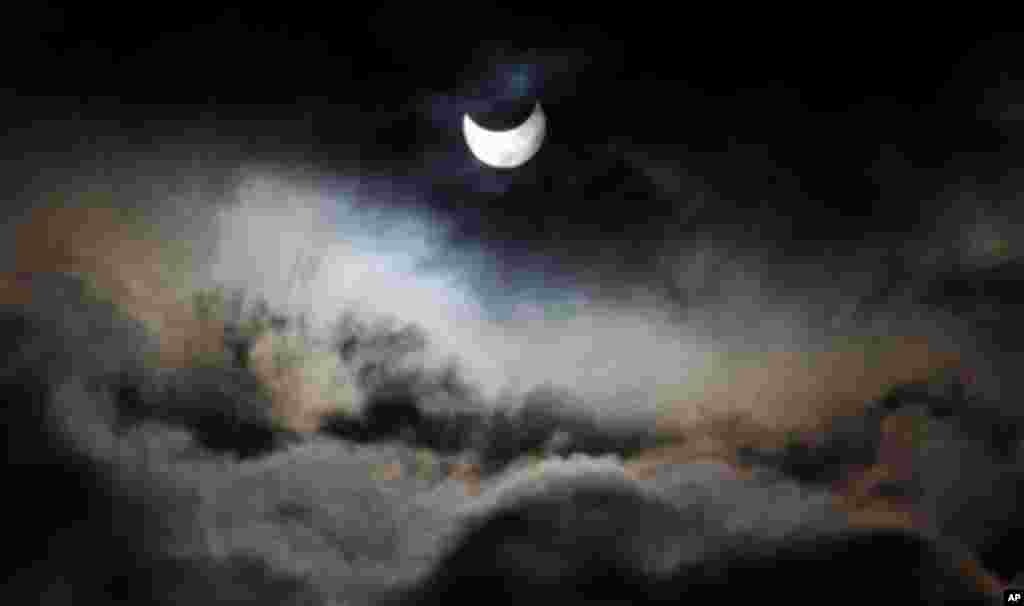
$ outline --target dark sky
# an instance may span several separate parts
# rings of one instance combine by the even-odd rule
[[[188,130],[208,139],[239,141],[250,154],[268,157],[297,151],[330,171],[359,176],[378,203],[423,205],[456,222],[455,242],[484,243],[514,264],[533,262],[580,268],[596,262],[642,268],[662,243],[711,228],[743,245],[814,257],[823,249],[899,238],[919,224],[924,203],[963,175],[996,181],[1012,164],[1024,122],[1013,120],[1021,42],[1014,36],[955,36],[947,32],[767,30],[755,36],[721,24],[652,13],[529,17],[495,13],[474,16],[472,30],[463,16],[430,10],[334,15],[275,11],[185,11],[140,6],[134,9],[34,10],[8,22],[5,37],[16,60],[7,80],[8,159],[41,150],[60,150],[89,137],[115,136],[141,144]],[[499,98],[512,99],[513,114],[539,99],[548,114],[550,135],[542,151],[521,170],[493,171],[474,161],[461,141],[461,114],[492,109]]]

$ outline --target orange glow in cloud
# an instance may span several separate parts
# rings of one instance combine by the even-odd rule
[[[130,224],[124,211],[104,206],[38,207],[17,227],[15,241],[16,273],[25,276],[42,272],[76,273],[86,279],[101,297],[109,298],[125,312],[148,327],[160,341],[159,365],[172,368],[183,367],[199,356],[219,352],[222,347],[223,324],[217,320],[201,321],[194,316],[190,295],[177,284],[168,264],[165,245],[143,234],[138,227]],[[29,304],[28,294],[20,288],[18,280],[7,276],[1,283],[4,303]]]
[[[766,447],[778,444],[778,440],[794,432],[814,432],[820,430],[836,415],[860,413],[866,404],[883,396],[892,386],[927,380],[959,366],[962,358],[956,353],[936,348],[925,337],[907,336],[893,336],[877,339],[869,345],[849,344],[832,350],[809,354],[798,352],[770,352],[747,357],[739,364],[723,364],[718,368],[712,368],[696,388],[686,390],[688,395],[663,406],[658,422],[661,431],[686,436],[711,434],[717,439],[725,439],[737,447],[745,445],[743,441],[772,437],[773,443],[760,445]],[[732,435],[724,435],[725,427],[731,427]],[[725,418],[731,418],[734,422],[723,424]]]

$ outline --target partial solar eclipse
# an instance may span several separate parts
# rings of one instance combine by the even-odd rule
[[[540,104],[536,103],[530,117],[519,126],[508,130],[497,131],[484,128],[475,122],[467,113],[463,121],[463,131],[468,147],[475,157],[483,163],[494,168],[514,168],[525,164],[539,151],[546,134],[546,118]]]

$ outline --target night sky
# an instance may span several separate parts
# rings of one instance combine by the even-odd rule
[[[757,273],[773,268],[782,288],[850,284],[868,275],[868,298],[913,288],[918,298],[1005,296],[1018,270],[1019,183],[1016,156],[1024,148],[1018,36],[870,29],[847,33],[825,29],[745,33],[720,25],[659,14],[526,16],[496,12],[481,17],[483,33],[430,11],[381,10],[342,17],[285,10],[106,10],[88,9],[26,11],[8,23],[8,55],[14,57],[4,90],[6,130],[4,189],[20,203],[68,174],[93,173],[108,155],[119,171],[117,188],[142,179],[135,158],[173,156],[214,175],[242,162],[277,167],[313,167],[325,192],[334,184],[348,193],[350,206],[445,227],[435,262],[467,271],[477,296],[495,298],[582,289],[617,297],[645,290],[687,305],[707,292],[678,278],[687,256],[713,246],[753,261]],[[487,128],[510,128],[521,122],[538,101],[548,117],[548,134],[538,154],[518,169],[491,169],[474,158],[464,142],[460,124],[467,113]],[[998,265],[995,279],[962,273]]]
[[[650,263],[659,244],[710,227],[741,245],[812,257],[827,247],[884,245],[917,228],[938,193],[962,176],[995,181],[1012,167],[1020,121],[1013,121],[1012,74],[1020,43],[1009,36],[974,37],[882,31],[766,31],[754,36],[719,25],[657,15],[532,18],[495,13],[481,18],[481,34],[433,12],[382,11],[365,18],[262,11],[105,11],[92,8],[27,14],[8,43],[20,58],[8,75],[6,119],[14,128],[9,158],[25,152],[19,141],[38,149],[60,149],[91,135],[143,142],[187,132],[212,140],[240,142],[251,155],[299,154],[329,171],[359,175],[367,186],[416,191],[415,200],[456,222],[455,241],[486,244],[513,264],[546,263],[546,270],[587,268],[597,254],[604,265],[634,271]],[[466,110],[495,127],[517,121],[534,100],[543,102],[551,132],[540,154],[519,170],[494,171],[471,158],[461,138],[460,121]]]

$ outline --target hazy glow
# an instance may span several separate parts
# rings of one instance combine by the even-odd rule
[[[444,228],[428,218],[355,199],[351,193],[310,190],[298,193],[283,183],[253,181],[238,192],[241,199],[220,218],[220,248],[214,259],[214,281],[239,286],[277,306],[309,314],[313,326],[326,326],[346,312],[369,320],[390,318],[425,331],[430,349],[409,362],[438,370],[455,361],[463,378],[476,389],[484,404],[515,403],[526,392],[543,385],[566,389],[600,416],[639,419],[657,417],[693,422],[701,409],[755,411],[758,421],[804,423],[815,420],[819,406],[867,401],[892,381],[918,380],[947,362],[945,332],[916,310],[896,310],[867,324],[851,320],[835,325],[836,317],[826,311],[849,299],[841,293],[817,292],[769,278],[794,268],[772,269],[756,258],[742,259],[705,246],[681,254],[692,262],[680,264],[680,279],[689,285],[716,283],[719,297],[695,302],[682,319],[670,303],[649,292],[618,299],[562,288],[525,292],[512,288],[484,293],[463,278],[482,258],[441,258]],[[886,334],[886,349],[897,353],[879,365],[873,362],[875,348],[865,337]],[[707,255],[724,257],[728,271],[699,262]],[[932,335],[938,351],[902,335]],[[297,278],[294,269],[302,258],[308,271]]]

